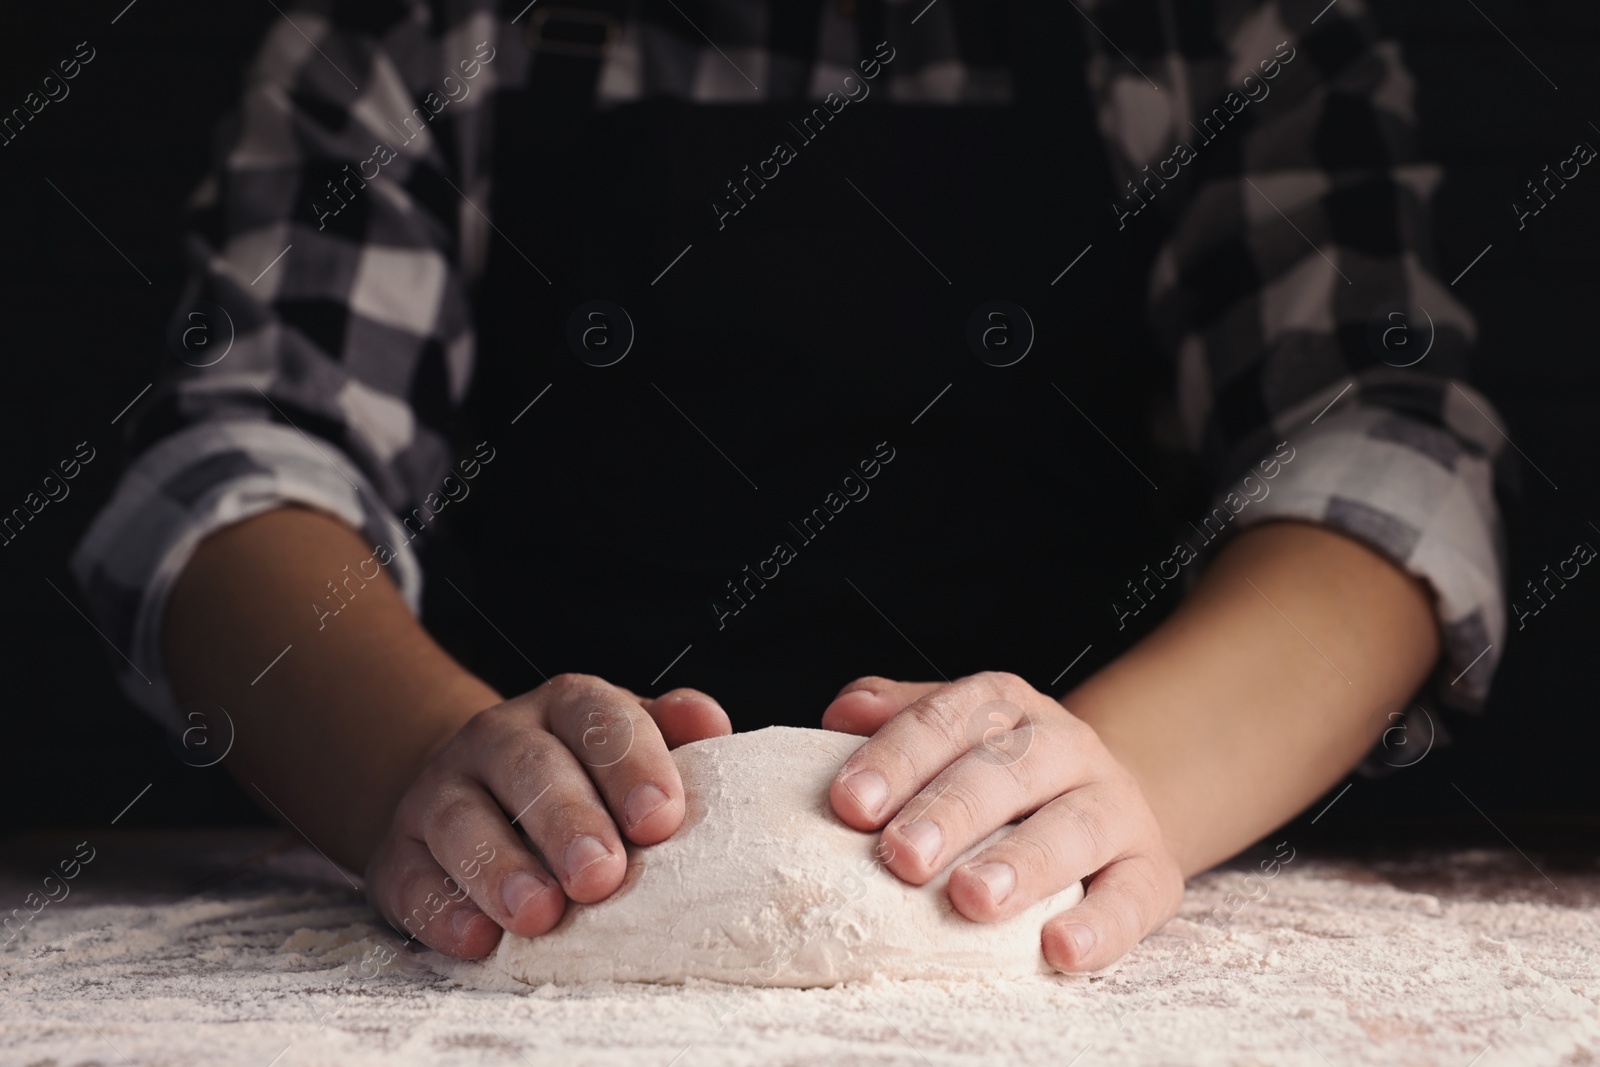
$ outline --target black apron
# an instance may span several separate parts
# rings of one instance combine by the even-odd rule
[[[487,439],[497,453],[425,549],[425,620],[459,658],[509,695],[562,671],[592,673],[647,695],[690,685],[715,695],[741,730],[773,724],[812,726],[838,687],[865,673],[936,681],[986,669],[1016,671],[1047,690],[1072,657],[1095,644],[1059,691],[1120,647],[1110,600],[1162,548],[1150,484],[1105,440],[1107,436],[1149,471],[1145,438],[1154,367],[1141,321],[1147,240],[1113,227],[1111,179],[1083,85],[1080,29],[1064,22],[1058,40],[1021,72],[1016,106],[890,105],[884,74],[865,98],[822,120],[817,101],[709,106],[659,99],[587,113],[560,145],[549,144],[550,110],[536,91],[503,91],[495,124],[494,239],[478,304],[480,365],[456,430],[465,448]]]

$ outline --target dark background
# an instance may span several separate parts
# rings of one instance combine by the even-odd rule
[[[121,825],[265,822],[222,769],[192,769],[175,758],[158,732],[112,684],[106,644],[49,582],[81,606],[65,557],[118,475],[119,429],[110,422],[166,364],[165,330],[182,282],[180,209],[207,167],[215,125],[233,105],[246,62],[276,12],[266,0],[223,5],[186,0],[141,0],[111,25],[126,0],[11,7],[0,49],[0,110],[9,111],[85,38],[99,55],[0,155],[0,313],[9,343],[8,380],[0,416],[0,509],[10,510],[86,438],[99,452],[64,502],[51,504],[0,555],[4,772],[0,810],[5,829],[105,823],[146,785],[154,785]],[[1594,464],[1600,453],[1593,310],[1600,277],[1600,172],[1588,167],[1520,233],[1509,202],[1542,167],[1566,158],[1580,139],[1598,144],[1600,12],[1585,5],[1484,0],[1479,5],[1516,48],[1468,3],[1378,4],[1380,20],[1399,38],[1417,82],[1426,155],[1447,165],[1435,219],[1438,262],[1446,282],[1492,241],[1493,247],[1453,291],[1476,312],[1481,329],[1474,379],[1507,419],[1517,445],[1560,489],[1526,466],[1503,499],[1513,588],[1570,555],[1577,540],[1600,543]],[[1503,841],[1485,815],[1523,846],[1590,844],[1600,813],[1593,762],[1600,747],[1600,574],[1588,567],[1522,632],[1512,631],[1486,718],[1457,727],[1455,744],[1383,779],[1360,778],[1306,839],[1326,842]]]

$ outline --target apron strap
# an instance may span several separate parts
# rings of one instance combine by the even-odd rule
[[[530,69],[527,88],[542,112],[558,123],[568,124],[592,108],[604,58],[619,36],[631,5],[629,0],[566,0],[558,4],[536,4],[529,15],[524,33],[530,56]]]

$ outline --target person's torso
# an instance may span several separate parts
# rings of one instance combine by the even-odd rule
[[[1146,515],[1149,488],[1106,440],[1138,454],[1153,374],[1141,325],[1141,247],[1104,238],[1068,273],[1063,271],[1105,228],[1091,225],[1110,182],[1084,90],[1063,106],[950,107],[804,101],[705,107],[657,99],[591,114],[575,142],[552,147],[541,140],[541,100],[513,89],[501,94],[492,211],[496,233],[479,302],[478,369],[461,428],[496,451],[428,554],[427,614],[452,620],[452,649],[509,693],[560,671],[589,672],[646,693],[689,684],[717,696],[740,726],[812,724],[833,692],[862,673],[933,679],[985,669],[1015,670],[1042,684],[1099,633],[1116,574],[1137,572],[1140,546],[1128,521]],[[1061,58],[1064,84],[1082,84],[1076,41]],[[858,71],[839,93],[873,87]]]

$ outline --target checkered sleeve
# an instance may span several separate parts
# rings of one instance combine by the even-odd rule
[[[1283,0],[1251,4],[1165,0],[1104,0],[1089,11],[1096,28],[1089,77],[1123,188],[1111,211],[1123,228],[1154,224],[1164,228],[1150,283],[1151,319],[1175,372],[1178,405],[1188,440],[1217,478],[1218,500],[1240,501],[1231,530],[1286,517],[1319,523],[1370,545],[1432,588],[1444,650],[1430,693],[1440,704],[1465,711],[1482,707],[1503,643],[1506,621],[1501,534],[1491,475],[1504,438],[1500,417],[1462,373],[1476,327],[1431,264],[1428,202],[1441,175],[1415,149],[1414,86],[1396,44],[1376,33],[1359,0]],[[1284,453],[1266,494],[1246,500],[1237,482],[1249,468]]]
[[[159,625],[167,595],[199,542],[217,529],[286,503],[316,507],[345,521],[372,544],[392,547],[388,569],[414,613],[420,608],[421,572],[408,541],[416,535],[396,517],[438,490],[453,457],[439,428],[467,391],[475,353],[468,294],[470,272],[482,256],[485,136],[481,119],[506,63],[495,64],[498,31],[487,0],[429,3],[314,3],[293,8],[274,24],[245,79],[242,101],[219,138],[219,159],[191,200],[188,248],[192,276],[175,320],[168,370],[129,420],[128,467],[72,555],[71,570],[101,629],[125,657],[111,660],[126,694],[170,729],[181,722],[161,661]]]

